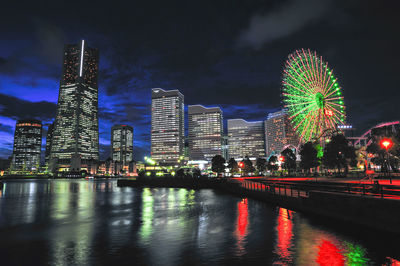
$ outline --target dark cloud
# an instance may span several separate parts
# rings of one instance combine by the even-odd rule
[[[54,119],[56,111],[56,104],[44,101],[40,102],[32,102],[24,100],[8,95],[0,94],[0,106],[3,106],[0,109],[0,115],[3,116],[15,119],[15,120],[29,118],[33,118],[38,119],[42,121],[49,121]]]
[[[13,134],[14,132],[14,128],[11,126],[0,123],[0,131],[3,132],[10,134]]]
[[[240,34],[238,41],[238,46],[250,46],[257,49],[261,48],[264,44],[269,43],[288,36],[298,31],[304,27],[324,16],[331,7],[331,0],[291,0],[263,14],[256,14],[250,18],[249,27]]]
[[[35,32],[37,41],[36,44],[36,49],[41,59],[53,65],[59,66],[62,61],[62,54],[61,52],[64,46],[67,41],[67,38],[63,30],[52,23],[49,23],[43,20],[39,19],[35,19]]]

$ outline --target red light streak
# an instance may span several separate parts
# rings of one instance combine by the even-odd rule
[[[248,210],[247,199],[243,199],[242,201],[238,203],[238,213],[237,226],[237,230],[239,237],[241,237],[245,236],[246,231],[248,222]]]

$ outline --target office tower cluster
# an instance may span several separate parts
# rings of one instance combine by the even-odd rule
[[[297,147],[299,140],[290,124],[285,110],[270,114],[265,121],[246,121],[242,119],[227,119],[227,135],[224,134],[223,111],[218,107],[205,107],[201,105],[188,105],[188,130],[187,143],[188,151],[184,153],[184,96],[177,90],[165,90],[157,88],[152,90],[151,121],[151,158],[161,165],[170,165],[179,166],[182,159],[187,156],[190,163],[198,162],[204,164],[209,164],[214,156],[221,155],[227,160],[231,158],[238,160],[248,157],[252,160],[280,153],[286,147]]]
[[[66,44],[63,53],[63,60],[56,116],[53,123],[48,126],[44,158],[49,171],[56,173],[68,173],[67,177],[80,176],[80,172],[84,170],[91,174],[113,174],[128,173],[133,171],[133,128],[126,125],[117,125],[112,127],[111,138],[111,158],[103,162],[99,160],[99,135],[98,112],[98,85],[99,53],[98,49],[89,47],[83,39],[79,44]],[[28,171],[37,169],[40,164],[41,155],[42,125],[40,121],[34,120],[19,120],[16,125],[11,169]]]
[[[177,90],[165,90],[155,87],[151,92],[151,160],[165,166],[181,166],[183,161],[189,161],[209,164],[214,156],[221,155],[227,160],[231,158],[238,160],[248,157],[254,159],[280,153],[285,147],[298,145],[298,138],[291,127],[285,110],[269,114],[266,121],[246,121],[242,119],[228,119],[227,124],[227,134],[224,133],[223,111],[218,107],[207,107],[200,105],[188,105],[188,133],[185,139],[185,124],[184,95]],[[44,158],[50,172],[59,173],[79,174],[83,170],[92,174],[108,174],[113,175],[130,173],[135,170],[133,155],[133,127],[126,125],[114,125],[111,130],[111,147],[110,158],[104,161],[99,160],[98,82],[99,62],[99,50],[89,47],[83,39],[79,44],[66,44],[63,53],[63,61],[56,115],[53,123],[48,125]],[[19,120],[16,125],[12,163],[12,169],[21,170],[35,170],[40,165],[42,124],[36,120]]]

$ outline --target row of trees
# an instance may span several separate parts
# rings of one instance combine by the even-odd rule
[[[350,146],[348,141],[344,135],[338,134],[332,136],[323,149],[318,143],[308,142],[302,145],[299,152],[300,156],[300,161],[299,168],[309,173],[313,168],[315,169],[319,166],[329,169],[336,169],[339,174],[348,172],[348,166],[356,166],[356,155],[354,147]],[[295,153],[292,149],[287,148],[281,152],[280,158],[274,155],[270,157],[268,161],[263,158],[256,158],[255,167],[248,157],[238,163],[232,157],[228,162],[227,167],[232,175],[239,172],[239,166],[244,174],[255,173],[261,174],[267,170],[272,171],[277,171],[279,167],[278,160],[280,160],[282,169],[286,170],[289,175],[298,170]],[[212,160],[212,172],[222,173],[225,172],[225,160],[221,155],[216,155]]]

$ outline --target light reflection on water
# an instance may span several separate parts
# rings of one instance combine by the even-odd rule
[[[310,218],[302,214],[249,199],[243,199],[211,190],[196,190],[164,188],[118,188],[115,181],[57,180],[41,181],[10,181],[6,183],[0,197],[0,235],[2,239],[0,246],[0,255],[3,264],[28,265],[88,265],[130,263],[144,265],[211,264],[316,265],[396,265],[399,261],[397,243],[391,243],[392,239],[381,239],[376,243],[363,232],[344,234],[340,227],[324,226],[325,220]]]

